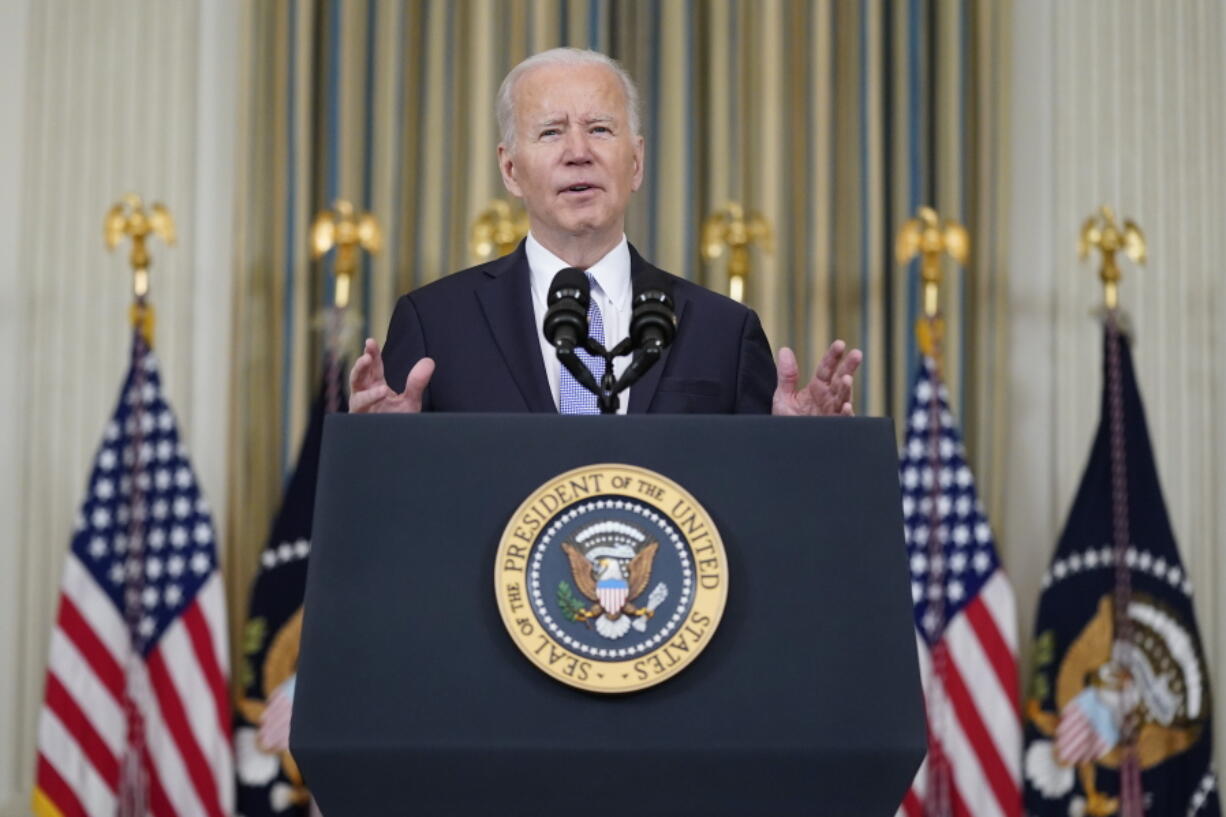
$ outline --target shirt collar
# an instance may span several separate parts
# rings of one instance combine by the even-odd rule
[[[609,252],[586,270],[594,279],[606,296],[615,304],[627,302],[630,285],[630,255],[628,243],[624,233],[620,242]],[[571,266],[546,248],[529,232],[525,248],[531,274],[531,283],[534,299],[544,302],[553,278],[559,270]]]

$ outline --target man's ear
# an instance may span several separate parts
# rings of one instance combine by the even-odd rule
[[[634,153],[634,170],[631,191],[636,192],[641,186],[644,175],[645,149],[645,142],[643,137],[640,136],[636,138]]]
[[[515,166],[513,153],[500,143],[497,148],[497,153],[500,172],[505,188],[513,195],[518,198],[522,198],[522,191],[515,177]]]

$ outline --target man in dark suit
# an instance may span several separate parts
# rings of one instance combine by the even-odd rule
[[[781,348],[777,372],[757,316],[744,306],[650,266],[625,240],[623,214],[643,178],[644,151],[635,85],[615,61],[595,52],[558,48],[529,58],[509,72],[499,92],[498,118],[503,137],[497,150],[506,189],[523,200],[531,224],[528,238],[510,256],[453,274],[399,299],[383,350],[370,338],[350,374],[351,412],[479,411],[595,413],[595,402],[558,362],[540,330],[549,283],[560,268],[585,269],[592,284],[591,326],[609,349],[628,334],[632,293],[645,280],[666,281],[676,305],[678,334],[660,362],[632,387],[620,411],[670,413],[852,414],[850,387],[862,355],[837,341],[830,347],[810,384],[799,390],[796,359],[790,349]],[[624,371],[627,359],[615,361],[615,375]],[[401,393],[388,385],[404,383]]]

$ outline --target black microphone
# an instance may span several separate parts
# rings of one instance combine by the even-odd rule
[[[646,351],[650,349],[660,351],[669,346],[675,337],[677,323],[672,300],[668,293],[661,288],[651,287],[634,296],[630,324],[630,335],[634,349]]]
[[[587,316],[590,299],[590,282],[585,272],[576,268],[564,268],[555,275],[549,289],[547,297],[547,309],[543,324],[543,332],[547,341],[560,350],[570,351],[577,347],[582,347],[588,336],[589,329]]]
[[[575,352],[576,348],[585,348],[589,338],[589,327],[587,315],[590,299],[590,281],[583,270],[575,268],[564,268],[555,275],[547,296],[547,309],[542,328],[547,341],[555,347],[559,361],[575,378],[577,382],[592,393],[600,395],[600,388],[591,372]]]

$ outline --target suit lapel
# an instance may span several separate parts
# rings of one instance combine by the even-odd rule
[[[641,414],[647,412],[656,392],[663,371],[667,365],[672,348],[671,344],[661,355],[661,359],[630,388],[630,396],[627,413]],[[631,274],[633,291],[637,295],[641,290],[644,280],[652,277],[666,275],[662,271],[645,261],[631,245]],[[679,332],[688,300],[682,289],[674,287],[671,293],[678,322]]]
[[[556,413],[557,409],[550,394],[536,325],[531,293],[530,274],[523,241],[518,248],[500,264],[494,264],[485,272],[491,279],[476,290],[476,294],[492,334],[514,380],[530,411],[541,413]]]

